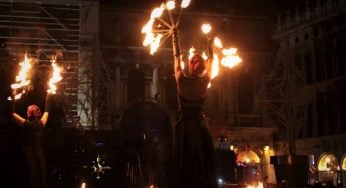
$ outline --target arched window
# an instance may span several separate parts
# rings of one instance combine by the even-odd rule
[[[318,168],[319,180],[322,182],[330,182],[335,180],[339,166],[338,160],[337,159],[334,154],[330,153],[325,153],[323,154],[322,154],[318,162]]]

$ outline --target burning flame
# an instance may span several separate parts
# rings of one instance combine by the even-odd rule
[[[222,43],[222,41],[217,37],[215,37],[213,43],[214,48],[213,61],[211,67],[211,79],[213,79],[218,75],[219,71],[219,67],[220,63],[223,67],[232,68],[242,62],[242,60],[237,53],[237,49],[235,48],[224,49]],[[211,31],[212,27],[208,24],[203,24],[201,27],[202,32],[206,34],[207,34]],[[209,83],[208,88],[212,85]]]
[[[190,0],[183,0],[181,4],[181,8],[187,8],[189,6],[190,2]]]
[[[168,1],[166,4],[167,9],[169,10],[173,10],[175,7],[175,1],[171,0],[172,1]]]
[[[210,24],[202,24],[201,28],[203,33],[207,34],[211,31],[211,27]]]
[[[60,74],[61,70],[61,68],[57,66],[56,61],[56,57],[53,57],[52,61],[51,59],[53,70],[53,74],[48,83],[49,87],[49,90],[48,88],[47,92],[52,94],[56,94],[57,86],[55,84],[62,80],[62,78]]]
[[[222,53],[224,57],[221,60],[221,64],[226,67],[231,68],[232,68],[241,62],[242,62],[242,59],[236,54],[237,50],[236,48],[232,48],[228,49],[224,49],[223,48]]]
[[[154,23],[155,19],[160,17],[165,9],[165,7],[169,8],[164,4],[161,4],[161,6],[153,9],[149,20],[143,27],[141,32],[144,34],[146,34],[145,38],[143,42],[143,46],[150,46],[150,54],[153,55],[157,50],[160,44],[160,41],[163,35],[161,34],[154,34],[152,30]],[[172,3],[167,2],[170,4]],[[173,2],[174,4],[174,1]]]
[[[183,71],[185,67],[185,63],[183,61],[183,56],[180,56],[180,66]]]
[[[263,188],[264,187],[262,182],[260,180],[257,185],[249,185],[245,188]]]
[[[15,79],[15,83],[12,84],[11,87],[14,91],[15,94],[14,99],[16,100],[21,98],[21,96],[27,91],[23,88],[30,84],[30,81],[28,77],[29,76],[28,74],[32,66],[31,61],[28,57],[26,53],[25,56],[24,61],[19,63],[19,64],[21,67],[21,68],[18,74]],[[21,89],[23,90],[19,93],[18,94],[16,93],[17,89]],[[11,100],[11,96],[7,99]]]
[[[162,19],[160,18],[164,12],[165,10],[170,11],[171,11],[176,8],[176,4],[174,0],[170,0],[165,3],[163,3],[158,7],[154,8],[151,13],[149,21],[144,25],[141,31],[141,33],[145,34],[145,38],[143,42],[143,46],[147,47],[148,45],[150,48],[150,54],[153,55],[158,49],[161,43],[161,39],[165,36],[168,37],[171,33],[175,23],[173,23],[173,19],[169,20],[172,22],[170,24]],[[156,19],[160,20],[163,24],[164,25],[168,27],[170,29],[158,31],[160,30],[153,30],[154,24]],[[190,0],[183,0],[181,3],[181,8],[185,8],[189,6],[190,2]]]
[[[217,37],[214,38],[214,43],[215,47],[219,48],[223,48],[223,46],[221,40]]]
[[[193,47],[192,46],[189,50],[189,56],[188,58],[190,61],[195,54],[195,48]]]

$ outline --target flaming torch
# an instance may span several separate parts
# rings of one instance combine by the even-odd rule
[[[15,83],[11,84],[12,91],[14,95],[14,100],[20,99],[23,94],[29,89],[28,87],[30,83],[29,76],[30,75],[28,75],[32,66],[30,57],[29,59],[26,53],[25,56],[24,61],[19,63],[19,64],[21,67],[18,74],[15,79]],[[8,97],[8,100],[12,100],[11,97]],[[22,90],[19,93],[18,92],[17,94],[18,90]]]
[[[149,20],[143,27],[141,33],[145,34],[145,38],[143,42],[143,46],[150,47],[150,54],[153,55],[164,42],[168,38],[172,35],[174,29],[178,26],[181,13],[183,9],[188,7],[190,3],[190,0],[183,0],[178,8],[174,0],[170,0],[165,3],[162,3],[160,6],[153,9]],[[179,8],[180,8],[179,14],[177,20],[174,20],[172,13],[173,10]],[[168,17],[168,21],[161,16],[165,13],[167,13]]]
[[[61,69],[56,63],[56,56],[54,56],[51,61],[52,63],[53,72],[52,76],[49,81],[48,83],[49,89],[48,88],[47,93],[52,94],[56,94],[57,87],[56,84],[57,83],[62,80],[62,78],[60,74],[61,73]]]

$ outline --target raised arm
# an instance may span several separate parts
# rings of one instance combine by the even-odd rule
[[[41,123],[42,121],[43,126],[45,126],[47,122],[49,114],[51,103],[52,94],[50,94],[48,93],[45,100],[45,110],[41,118]]]
[[[11,115],[14,121],[21,126],[23,126],[25,121],[25,119],[15,112],[15,92],[13,92],[11,96]]]
[[[180,46],[179,41],[178,32],[175,28],[173,31],[172,38],[173,48],[174,64],[174,70],[176,79],[178,79],[178,78],[182,72],[182,69],[180,63]]]
[[[206,73],[210,75],[211,75],[211,67],[213,60],[213,41],[212,39],[208,37],[207,40],[208,38],[207,43],[207,61],[205,61],[205,65]]]

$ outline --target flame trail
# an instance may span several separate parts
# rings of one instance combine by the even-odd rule
[[[56,63],[56,56],[54,56],[51,61],[52,62],[53,72],[52,76],[49,81],[48,83],[49,87],[50,88],[46,91],[51,94],[56,94],[57,87],[56,84],[57,83],[62,80],[62,78],[60,74],[61,73],[61,69]]]
[[[28,58],[27,54],[25,54],[24,61],[19,63],[19,64],[21,67],[21,68],[18,73],[18,74],[15,79],[15,83],[11,84],[11,87],[15,96],[14,95],[14,100],[20,99],[23,94],[26,93],[27,88],[26,88],[31,82],[29,78],[29,73],[31,68],[32,68],[31,60],[32,59]],[[20,94],[16,92],[19,90],[21,90]],[[9,97],[8,100],[11,100],[11,97]]]

